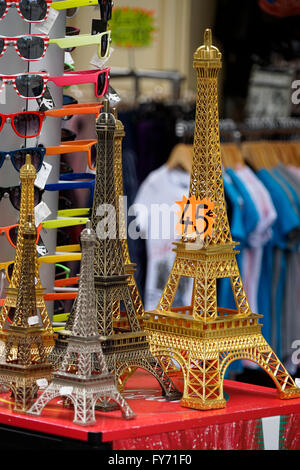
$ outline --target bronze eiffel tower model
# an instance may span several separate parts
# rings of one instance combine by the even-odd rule
[[[82,255],[79,288],[73,325],[70,335],[67,340],[66,352],[61,366],[58,371],[54,372],[54,377],[51,383],[36,401],[28,412],[30,414],[40,415],[47,403],[57,396],[62,396],[67,399],[66,403],[71,403],[74,407],[74,422],[84,426],[96,423],[95,414],[96,401],[101,400],[108,404],[111,400],[120,407],[124,418],[129,419],[134,418],[135,415],[116,387],[114,377],[109,373],[102,350],[100,337],[97,327],[97,318],[93,268],[94,258],[94,249],[96,238],[95,232],[90,227],[89,221],[81,234]]]
[[[240,275],[236,259],[236,243],[232,241],[226,210],[223,183],[219,131],[217,75],[221,67],[221,54],[212,44],[211,30],[206,30],[204,36],[204,45],[198,48],[194,56],[194,67],[197,72],[197,91],[193,162],[189,196],[214,202],[215,217],[212,234],[207,236],[202,244],[185,240],[175,243],[176,257],[167,282],[156,310],[148,312],[149,316],[145,322],[145,327],[150,334],[151,350],[156,357],[167,356],[180,366],[184,379],[184,392],[181,402],[183,406],[199,409],[221,408],[226,406],[223,391],[223,382],[226,369],[234,360],[249,359],[263,368],[274,381],[279,393],[280,398],[292,398],[300,396],[300,391],[284,367],[262,335],[260,320],[262,315],[251,312]],[[236,311],[217,307],[217,281],[221,278],[229,278],[236,305]],[[178,308],[172,307],[181,276],[193,278],[194,284],[191,305]]]
[[[129,285],[128,275],[125,270],[121,245],[119,237],[119,225],[116,219],[117,211],[115,177],[115,145],[116,119],[109,111],[108,100],[105,100],[103,110],[96,120],[96,130],[98,137],[95,188],[91,220],[92,226],[97,235],[95,253],[94,274],[96,294],[98,329],[103,339],[102,346],[109,370],[114,374],[119,389],[123,390],[126,381],[134,369],[140,368],[148,370],[158,381],[167,400],[175,400],[181,395],[178,391],[161,366],[160,362],[151,354],[146,333],[141,328]],[[116,302],[122,303],[122,309],[126,311],[129,328],[128,332],[117,332],[114,328],[114,322],[113,313],[115,309]],[[104,227],[113,228],[113,233],[106,232]],[[107,224],[103,225],[103,214],[107,220]]]
[[[22,228],[22,248],[19,253],[20,257],[20,274],[19,285],[16,297],[16,305],[11,325],[2,331],[2,336],[5,337],[5,362],[0,363],[0,382],[11,390],[14,401],[14,410],[20,412],[26,412],[31,405],[34,397],[39,387],[38,382],[39,379],[50,379],[52,376],[52,366],[47,360],[47,354],[43,339],[43,331],[38,324],[39,320],[37,313],[35,290],[35,265],[34,261],[36,254],[36,230],[30,215],[28,215],[28,220]]]

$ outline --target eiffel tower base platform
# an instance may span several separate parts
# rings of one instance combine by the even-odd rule
[[[277,388],[280,399],[290,399],[300,397],[300,390],[260,332],[262,324],[257,323],[262,316],[254,313],[246,317],[232,314],[232,310],[219,309],[222,315],[213,321],[205,322],[200,322],[187,315],[179,315],[178,313],[153,311],[149,312],[145,322],[146,330],[149,334],[151,352],[158,359],[167,363],[166,358],[176,364],[184,380],[184,390],[181,402],[181,406],[202,410],[224,408],[226,404],[223,393],[223,383],[226,369],[233,361],[247,359],[259,365],[272,379]]]

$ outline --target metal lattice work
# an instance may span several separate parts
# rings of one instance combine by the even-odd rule
[[[39,326],[33,326],[39,323],[37,313],[35,292],[35,265],[34,261],[36,254],[36,230],[29,214],[28,221],[22,227],[22,247],[19,251],[20,266],[19,275],[19,284],[16,295],[16,304],[11,323],[6,329],[2,330],[2,335],[5,339],[5,360],[0,363],[0,382],[11,390],[14,400],[14,411],[25,412],[31,406],[34,396],[38,388],[36,381],[41,378],[51,378],[52,368],[51,364],[47,362],[47,355],[42,335],[43,331]]]
[[[122,141],[125,134],[123,125],[120,120],[116,120],[116,128],[114,142],[114,158],[115,166],[114,170],[116,193],[116,207],[119,226],[120,241],[125,271],[128,276],[128,284],[137,317],[139,318],[140,324],[142,324],[144,312],[144,309],[141,297],[134,276],[135,266],[131,261],[127,241],[127,229],[126,225],[123,188]],[[120,309],[119,307],[118,312],[115,316],[116,319],[120,319]]]
[[[223,185],[219,132],[217,84],[218,71],[221,67],[221,53],[212,45],[211,30],[206,30],[204,37],[204,45],[197,50],[194,56],[194,66],[197,72],[197,95],[193,161],[190,188],[190,196],[214,202],[215,217],[212,235],[206,237],[202,247],[192,246],[183,240],[175,244],[176,257],[167,282],[156,310],[147,313],[148,317],[145,321],[145,328],[150,335],[150,346],[154,356],[161,360],[169,370],[171,363],[175,364],[174,369],[181,369],[184,377],[184,392],[181,402],[183,406],[199,409],[221,408],[226,406],[223,394],[223,382],[226,369],[231,362],[238,359],[249,359],[262,367],[274,381],[279,392],[280,398],[300,397],[300,392],[290,376],[261,334],[260,315],[252,313],[246,296],[236,260],[235,244],[232,240],[226,210]],[[229,278],[236,305],[236,310],[217,308],[217,279]],[[191,305],[178,308],[172,306],[181,276],[193,278],[193,291]]]
[[[23,250],[24,246],[23,231],[28,215],[30,215],[34,224],[34,183],[36,176],[36,171],[30,160],[30,155],[27,155],[26,162],[22,167],[20,171],[21,191],[19,226],[15,258],[13,271],[7,291],[4,303],[0,313],[0,336],[11,310],[13,311],[16,307],[17,297],[21,280],[21,271],[23,260]],[[44,341],[47,352],[49,354],[54,344],[52,324],[48,314],[43,295],[43,290],[39,274],[36,250],[32,258],[32,264],[35,268],[35,300],[39,315],[44,329],[43,336]]]
[[[95,232],[91,229],[89,221],[86,229],[82,230],[81,237],[82,255],[79,288],[72,330],[67,340],[66,352],[59,370],[54,373],[54,378],[52,382],[32,406],[28,413],[39,415],[50,400],[58,396],[63,396],[74,406],[74,422],[85,426],[95,423],[95,409],[97,401],[108,403],[115,402],[121,410],[124,418],[129,419],[134,418],[135,415],[116,387],[113,376],[109,373],[102,350],[100,337],[97,326],[97,319],[93,270],[94,256],[94,247],[96,240]]]

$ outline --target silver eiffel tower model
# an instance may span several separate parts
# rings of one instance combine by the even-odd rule
[[[65,397],[65,403],[72,404],[74,408],[74,418],[73,422],[85,426],[89,426],[95,423],[95,407],[98,400],[103,403],[116,405],[121,409],[123,418],[131,419],[136,416],[116,387],[114,378],[108,369],[101,345],[101,338],[98,331],[97,322],[96,299],[94,283],[94,252],[96,240],[96,233],[91,227],[89,220],[86,227],[81,234],[82,258],[81,263],[79,288],[71,333],[67,340],[67,346],[63,361],[59,369],[53,373],[53,380],[28,411],[28,414],[40,415],[47,403],[57,396]]]

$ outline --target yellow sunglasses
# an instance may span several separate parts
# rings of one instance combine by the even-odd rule
[[[97,34],[93,35],[89,34],[83,34],[75,36],[67,36],[63,38],[50,39],[48,44],[55,44],[62,49],[68,49],[80,46],[84,46],[98,44],[98,56],[102,59],[106,59],[109,55],[111,40],[111,30]]]
[[[61,1],[53,2],[51,3],[51,7],[57,10],[60,10],[74,8],[85,6],[89,6],[98,5],[98,0],[63,0]]]
[[[71,217],[67,218],[63,218],[59,219],[59,218],[51,220],[46,220],[42,222],[41,223],[43,228],[46,229],[52,229],[66,227],[77,225],[85,225],[89,219],[87,217],[83,218],[77,217]],[[60,212],[58,211],[57,215]]]

